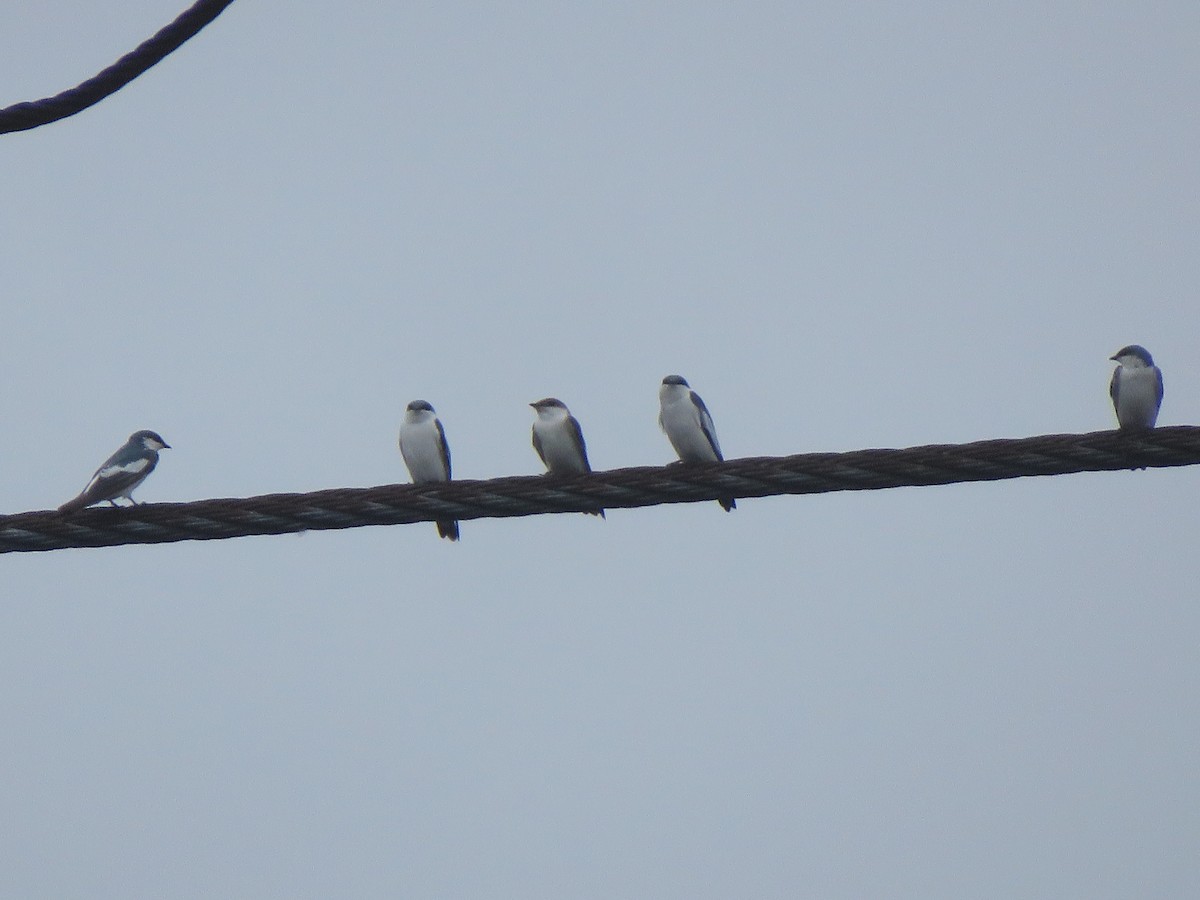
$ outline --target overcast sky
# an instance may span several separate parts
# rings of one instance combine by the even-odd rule
[[[678,372],[705,398],[730,458],[1110,429],[1109,355],[1132,341],[1148,346],[1166,375],[1161,425],[1199,422],[1200,4],[1176,3],[405,3],[240,1],[180,51],[102,104],[59,124],[1,138],[3,290],[0,511],[46,509],[66,501],[133,430],[152,427],[173,445],[137,496],[150,503],[406,481],[395,438],[405,403],[426,398],[439,410],[461,478],[537,473],[528,401],[558,395],[581,420],[595,468],[664,464],[674,457],[656,423],[658,382]],[[1198,471],[1183,468],[743,502],[729,515],[712,503],[463,523],[461,544],[438,540],[433,524],[197,543],[7,555],[0,559],[0,895],[27,898],[231,897],[1104,898],[1200,896]],[[91,76],[172,19],[187,0],[39,1],[0,10],[0,106],[53,94]]]

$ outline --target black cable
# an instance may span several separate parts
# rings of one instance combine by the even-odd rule
[[[1200,427],[1173,426],[1135,434],[1113,431],[921,447],[737,459],[724,462],[618,469],[577,476],[525,476],[419,485],[391,485],[179,503],[160,503],[117,509],[98,506],[67,515],[48,510],[0,517],[0,553],[199,540],[434,521],[617,509],[710,500],[946,484],[1094,471],[1184,466],[1200,463]]]
[[[73,115],[91,106],[120,89],[164,58],[196,34],[220,14],[234,0],[198,0],[194,5],[148,40],[90,79],[55,96],[35,101],[18,103],[0,110],[0,134],[32,129]]]

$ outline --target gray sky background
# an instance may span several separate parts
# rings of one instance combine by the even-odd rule
[[[656,425],[658,381],[679,372],[705,397],[729,457],[944,442],[1112,428],[1108,356],[1127,342],[1145,343],[1166,373],[1162,425],[1200,422],[1199,309],[1200,6],[1195,3],[582,4],[298,3],[241,0],[179,52],[103,104],[55,126],[0,138],[4,320],[0,509],[56,507],[136,428],[155,428],[172,444],[139,499],[182,500],[406,481],[395,438],[404,404],[422,397],[439,409],[461,478],[537,472],[527,401],[555,394],[580,417],[596,468],[668,463],[673,454]],[[465,524],[461,545],[438,540],[432,525],[3,557],[0,611],[0,895],[16,897],[1179,897],[1200,895],[1197,471],[1182,469],[744,502],[726,516],[715,503]],[[92,75],[178,14],[182,1],[43,2],[0,11],[0,105],[49,95]]]

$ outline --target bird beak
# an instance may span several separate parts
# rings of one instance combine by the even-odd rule
[[[1118,360],[1118,356],[1115,355],[1108,358],[1112,361],[1116,361]]]
[[[529,403],[528,405],[531,407],[536,409],[537,408],[537,404],[535,403]]]
[[[163,449],[171,449],[171,446],[168,444],[164,443],[163,445]]]

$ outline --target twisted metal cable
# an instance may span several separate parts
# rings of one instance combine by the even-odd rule
[[[1184,466],[1200,463],[1200,427],[1176,426],[1135,434],[1113,431],[985,441],[965,444],[737,459],[724,462],[618,469],[577,476],[523,476],[422,485],[390,485],[178,503],[158,503],[126,508],[90,508],[68,515],[46,510],[0,517],[0,553],[199,540],[456,519],[497,518],[706,501],[732,496],[740,498],[946,484],[1093,471]]]
[[[194,5],[135,49],[90,79],[55,96],[35,101],[18,103],[0,110],[0,134],[32,129],[73,115],[95,104],[118,90],[159,62],[196,34],[220,14],[234,0],[197,0]]]

